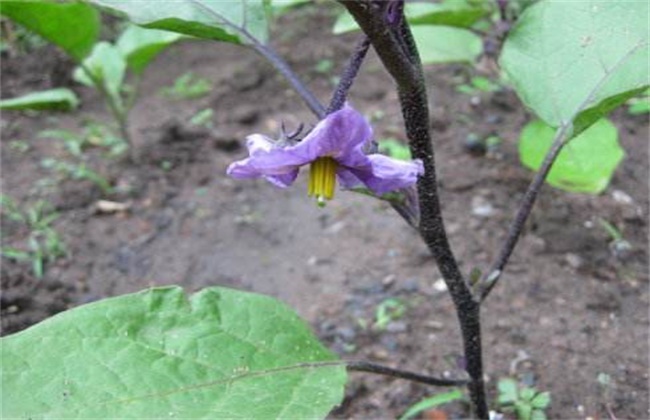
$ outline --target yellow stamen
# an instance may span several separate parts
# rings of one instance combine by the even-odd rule
[[[336,175],[337,163],[332,157],[319,157],[310,164],[310,173],[308,185],[308,195],[311,197],[316,197],[319,206],[325,206],[325,200],[333,199],[336,182]]]

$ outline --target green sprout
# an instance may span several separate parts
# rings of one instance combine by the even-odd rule
[[[534,387],[520,386],[514,378],[503,378],[498,381],[498,391],[497,404],[504,412],[514,412],[519,420],[543,420],[547,419],[545,411],[551,403],[551,397],[549,392],[539,392]]]
[[[172,86],[161,89],[161,94],[167,98],[179,100],[180,99],[196,99],[207,95],[211,89],[211,84],[207,79],[196,76],[193,72],[186,72],[175,80]]]
[[[1,195],[0,200],[2,211],[9,219],[26,227],[28,231],[25,241],[21,247],[1,246],[1,253],[4,257],[21,262],[30,262],[35,276],[40,279],[44,273],[44,266],[67,254],[65,245],[57,231],[51,225],[60,215],[52,210],[47,202],[40,200],[32,206],[21,209],[9,196]]]
[[[374,328],[379,331],[383,331],[391,322],[400,318],[406,313],[406,306],[399,299],[393,298],[388,298],[381,302],[377,307],[375,313],[375,317]]]

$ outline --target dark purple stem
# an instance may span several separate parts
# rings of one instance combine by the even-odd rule
[[[370,39],[382,62],[397,84],[398,92],[408,138],[413,157],[422,160],[426,172],[418,180],[418,192],[421,214],[419,229],[421,236],[433,255],[446,282],[456,309],[460,324],[468,373],[471,380],[468,386],[473,407],[478,417],[487,419],[489,415],[487,406],[483,376],[480,324],[480,305],[474,298],[470,288],[463,278],[447,238],[442,217],[437,187],[434,152],[429,132],[429,116],[427,94],[419,56],[408,25],[403,18],[396,27],[388,26],[382,13],[369,1],[339,1],[353,16],[362,29]]]
[[[497,257],[488,271],[484,273],[477,286],[477,291],[476,296],[482,301],[487,297],[498,281],[517,243],[543,184],[554,162],[565,144],[565,140],[568,132],[572,127],[569,125],[564,125],[558,130],[551,147],[547,153],[541,166],[527,190],[508,231],[507,237]]]
[[[370,46],[370,41],[367,36],[364,36],[358,43],[353,53],[348,62],[335,91],[326,112],[328,114],[341,109],[345,102],[350,89]]]
[[[349,361],[346,365],[348,370],[366,372],[403,379],[434,386],[459,386],[466,385],[468,381],[467,379],[454,379],[440,378],[423,375],[407,371],[395,369],[381,365],[363,361]]]

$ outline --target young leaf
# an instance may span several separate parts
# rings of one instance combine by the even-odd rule
[[[61,110],[68,111],[73,110],[79,105],[79,100],[75,93],[69,89],[65,88],[59,88],[37,92],[30,93],[20,97],[0,100],[0,109],[7,110]]]
[[[541,410],[545,409],[550,405],[551,401],[551,397],[549,392],[541,392],[537,394],[534,397],[531,401],[531,405],[535,408]]]
[[[424,399],[412,406],[400,417],[400,420],[407,420],[414,417],[424,411],[451,402],[462,399],[464,395],[460,389],[456,389],[451,391],[435,395]]]
[[[0,9],[0,13],[58,46],[79,62],[90,52],[98,37],[100,28],[100,21],[98,12],[86,4],[78,2],[69,2],[65,3],[39,0],[32,1],[18,0],[3,0]]]
[[[346,374],[343,366],[335,362],[335,356],[320,344],[302,320],[283,304],[269,297],[222,288],[208,288],[189,297],[178,287],[163,287],[92,303],[64,312],[22,332],[1,339],[2,355],[3,418],[164,418],[306,418],[323,417],[342,400]]]
[[[616,127],[607,119],[601,119],[568,143],[559,154],[547,178],[547,182],[555,187],[570,191],[597,194],[603,191],[607,186],[616,168],[625,155],[618,142],[618,135]],[[519,153],[522,164],[534,170],[538,170],[555,136],[555,130],[539,120],[528,123],[522,132],[519,144]]]
[[[129,25],[116,42],[116,46],[125,58],[130,69],[136,74],[141,74],[149,63],[163,50],[181,38],[183,36],[173,32],[151,29],[147,29],[133,25]]]
[[[524,103],[549,125],[555,127],[573,122],[573,134],[577,135],[610,111],[631,97],[643,91],[648,84],[648,26],[649,2],[627,2],[591,0],[576,2],[541,2],[527,8],[509,35],[503,48],[500,62]]]
[[[105,90],[115,103],[121,104],[121,91],[126,69],[126,61],[118,49],[112,44],[105,42],[99,42],[94,48],[90,56],[84,60],[81,67],[75,70],[74,78],[79,82],[91,86],[96,86],[97,82]]]
[[[181,0],[170,2],[163,2],[152,0],[133,1],[129,0],[90,0],[90,2],[113,10],[125,15],[135,24],[153,29],[160,29],[205,39],[209,39],[242,44],[250,44],[255,42],[266,43],[268,36],[268,26],[266,17],[264,0],[250,0],[237,2],[217,0]]]
[[[498,396],[498,401],[499,405],[505,405],[512,404],[518,400],[518,386],[517,381],[511,378],[503,378],[499,380],[497,385],[499,393]]]
[[[480,37],[465,29],[444,26],[428,25],[419,25],[411,28],[412,33],[420,54],[423,64],[461,62],[473,62],[482,51],[483,43]]]

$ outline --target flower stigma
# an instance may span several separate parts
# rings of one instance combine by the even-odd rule
[[[326,202],[325,200],[331,200],[334,195],[334,191],[336,183],[336,172],[338,164],[332,157],[326,156],[321,156],[314,160],[310,165],[310,170],[308,186],[308,196],[312,197],[316,197],[319,206],[321,207],[325,206]]]

